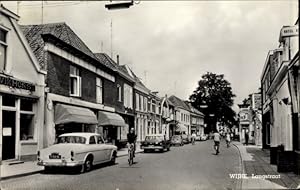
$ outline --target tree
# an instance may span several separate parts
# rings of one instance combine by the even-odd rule
[[[208,125],[206,129],[206,133],[207,132],[213,131],[216,125],[216,122],[220,122],[221,124],[225,124],[231,127],[236,124],[235,113],[232,108],[233,104],[233,99],[235,96],[232,91],[229,81],[225,80],[223,74],[218,75],[210,72],[205,73],[201,79],[198,83],[198,87],[194,91],[192,95],[190,95],[189,99],[193,106],[197,108],[202,111],[205,115],[205,120]],[[203,105],[207,106],[203,109]]]

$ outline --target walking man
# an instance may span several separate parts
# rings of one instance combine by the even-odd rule
[[[219,154],[219,150],[220,140],[220,135],[218,131],[216,130],[214,134],[213,135],[214,143],[214,147],[216,151],[216,155]]]

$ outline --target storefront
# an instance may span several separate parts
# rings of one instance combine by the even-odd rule
[[[127,139],[128,128],[128,124],[126,124],[124,120],[119,114],[110,112],[99,111],[98,114],[98,124],[97,133],[102,134],[104,139],[109,143],[119,146],[121,141],[126,141]]]
[[[0,155],[4,161],[19,160],[31,160],[35,159],[37,150],[41,147],[42,141],[43,125],[44,113],[43,115],[44,103],[44,84],[46,72],[40,69],[39,65],[30,48],[17,23],[19,18],[19,17],[1,5],[0,8],[1,21],[0,26],[0,130]]]

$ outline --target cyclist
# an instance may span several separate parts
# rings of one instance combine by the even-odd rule
[[[220,135],[218,131],[216,129],[215,132],[213,135],[214,143],[214,147],[216,151],[216,156],[219,152],[220,139]]]
[[[131,128],[129,133],[127,134],[128,146],[129,147],[132,143],[134,147],[133,156],[134,157],[135,157],[136,143],[137,135],[135,133],[134,128]]]

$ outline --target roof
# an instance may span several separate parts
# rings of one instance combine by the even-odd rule
[[[113,70],[117,70],[118,66],[116,62],[115,64],[114,60],[106,54],[104,53],[94,53],[94,54],[100,62],[109,68]]]
[[[197,109],[193,106],[192,106],[190,102],[186,101],[185,102],[187,106],[189,106],[190,109],[192,113],[203,116],[205,115]]]
[[[172,102],[175,107],[179,107],[186,110],[190,111],[190,110],[189,106],[185,105],[187,104],[179,98],[173,95],[168,98],[171,102]]]
[[[63,23],[52,23],[36,25],[19,25],[22,30],[32,50],[40,64],[40,65],[44,70],[45,68],[44,57],[44,50],[43,52],[44,45],[44,41],[42,37],[42,35],[46,35],[47,34],[55,37],[56,38],[69,45],[73,48],[81,52],[87,56],[95,60],[98,60],[96,56],[93,53],[87,46],[75,33],[66,23],[62,22]]]

